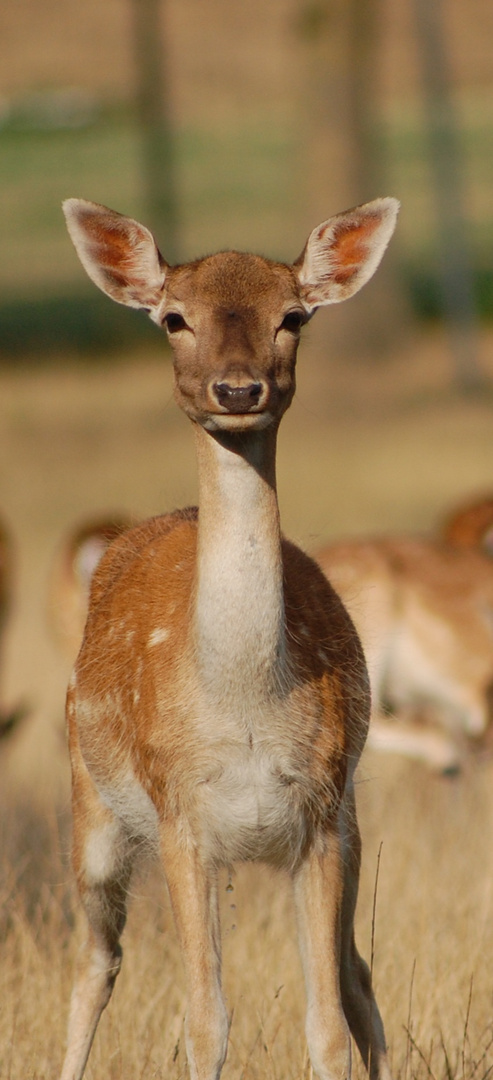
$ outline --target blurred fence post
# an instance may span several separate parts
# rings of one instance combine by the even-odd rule
[[[379,0],[299,0],[298,32],[305,45],[304,102],[308,193],[314,219],[326,217],[344,207],[389,194],[379,126],[379,69],[382,39],[382,10]],[[333,306],[330,321],[319,320],[312,332],[312,339],[323,352],[329,342],[331,352],[342,357],[374,360],[394,354],[408,335],[411,325],[411,311],[396,262],[396,250],[393,244],[370,287],[362,291],[351,305]]]
[[[146,221],[156,236],[167,261],[174,263],[178,257],[178,212],[175,141],[171,116],[166,44],[162,23],[162,0],[132,0],[133,12],[133,42],[137,76],[136,101],[142,159],[142,182]]]
[[[349,190],[356,203],[362,203],[379,196],[398,193],[393,191],[389,192],[383,144],[379,92],[384,12],[381,0],[346,0],[348,25],[347,89],[348,101],[348,133],[349,151],[348,172]],[[370,290],[365,291],[358,299],[361,325],[361,352],[367,352],[372,357],[385,355],[397,348],[405,341],[412,325],[412,312],[398,263],[398,245],[393,240]]]
[[[438,234],[440,283],[445,316],[448,324],[456,385],[462,390],[471,392],[483,388],[486,381],[478,366],[477,355],[477,319],[474,296],[474,287],[465,213],[461,153],[456,116],[453,104],[446,52],[442,9],[440,0],[414,0],[415,12],[425,100],[426,123],[428,131]]]
[[[377,87],[378,83],[381,5],[377,0],[348,0],[349,29],[348,84],[349,121],[351,136],[351,167],[350,186],[358,203],[380,194],[382,190],[381,144],[378,133]]]

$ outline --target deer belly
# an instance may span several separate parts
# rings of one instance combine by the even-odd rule
[[[296,864],[307,842],[308,817],[304,810],[298,782],[268,756],[245,751],[229,756],[227,761],[217,763],[197,786],[197,804],[203,844],[209,859],[218,865],[226,865],[235,861],[257,860],[289,868]]]

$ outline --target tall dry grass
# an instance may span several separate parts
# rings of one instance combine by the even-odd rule
[[[438,779],[409,764],[368,754],[360,767],[358,790],[359,813],[365,842],[357,931],[359,947],[368,960],[374,948],[373,979],[385,1024],[395,1076],[407,1080],[485,1080],[493,1068],[492,767],[486,764],[454,779]],[[60,1066],[72,973],[82,928],[68,860],[69,820],[66,804],[57,807],[49,797],[34,802],[26,792],[21,800],[5,793],[0,809],[2,830],[0,1012],[0,1076],[6,1080],[53,1080]],[[224,875],[221,888],[225,992],[232,1021],[225,1075],[240,1080],[285,1080],[311,1075],[303,1032],[304,992],[296,947],[289,881],[261,867],[241,867],[231,880]],[[133,882],[128,924],[124,934],[124,964],[110,1005],[101,1021],[88,1069],[88,1080],[182,1077],[186,1072],[183,1038],[184,984],[180,958],[161,870],[155,865]],[[356,1077],[365,1075],[355,1053]]]

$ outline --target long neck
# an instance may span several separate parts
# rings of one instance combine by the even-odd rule
[[[222,433],[213,435],[196,425],[196,441],[199,476],[199,521],[195,621],[196,647],[203,681],[214,690],[233,688],[252,695],[270,693],[282,678],[285,640],[281,544],[275,476],[276,429],[238,436]]]

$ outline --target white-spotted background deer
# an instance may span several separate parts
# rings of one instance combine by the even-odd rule
[[[300,329],[319,306],[350,298],[373,275],[393,231],[399,204],[393,199],[380,199],[326,221],[311,233],[301,257],[291,266],[236,252],[221,253],[184,266],[168,267],[146,228],[101,206],[76,199],[64,203],[69,232],[88,275],[115,301],[147,310],[155,322],[166,327],[173,348],[177,402],[192,421],[197,450],[200,514],[188,509],[143,523],[113,542],[94,575],[86,632],[68,692],[67,711],[73,782],[74,867],[89,926],[73,990],[63,1080],[81,1078],[101,1012],[107,1003],[120,966],[127,893],[136,856],[146,844],[160,849],[184,962],[187,986],[186,1048],[192,1080],[218,1078],[227,1052],[228,1021],[221,989],[217,872],[238,860],[261,860],[288,872],[293,883],[307,995],[306,1033],[313,1067],[322,1080],[341,1080],[350,1074],[350,1030],[373,1078],[389,1077],[384,1035],[367,968],[355,948],[353,927],[360,863],[360,843],[355,813],[353,775],[366,738],[370,708],[368,681],[360,644],[348,614],[314,562],[280,535],[275,473],[277,429],[295,391],[295,365]]]

